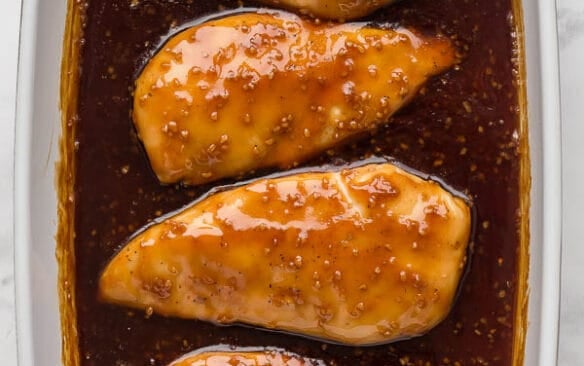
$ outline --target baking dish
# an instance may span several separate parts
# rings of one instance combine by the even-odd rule
[[[59,109],[59,79],[66,6],[62,1],[31,1],[24,2],[18,82],[15,169],[15,245],[19,361],[21,365],[54,365],[60,363],[61,337],[57,285],[58,279],[54,240],[56,232],[58,206],[55,191],[56,172],[55,165],[59,158],[59,139],[61,124]],[[531,149],[531,224],[528,327],[524,363],[528,365],[549,365],[555,363],[556,355],[559,292],[560,224],[560,135],[555,12],[552,2],[542,0],[538,2],[524,2],[525,49],[528,99],[529,137]]]

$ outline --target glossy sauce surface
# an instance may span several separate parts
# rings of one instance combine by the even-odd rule
[[[222,9],[237,7],[236,1],[207,2],[147,0],[122,2],[92,0],[88,6],[82,59],[77,129],[77,168],[75,204],[78,327],[83,365],[165,365],[185,353],[201,347],[221,343],[249,346],[272,346],[337,365],[446,365],[459,363],[465,365],[511,365],[518,238],[519,127],[513,30],[510,1],[485,0],[430,0],[404,1],[377,12],[366,20],[401,24],[431,35],[441,32],[452,38],[464,60],[457,68],[431,80],[411,104],[392,118],[390,123],[351,145],[330,150],[303,165],[308,166],[355,161],[372,154],[390,156],[409,166],[442,179],[471,197],[475,205],[477,226],[474,238],[474,254],[458,300],[448,318],[425,336],[380,347],[358,348],[328,345],[287,335],[240,327],[218,327],[207,323],[159,317],[97,302],[97,285],[101,271],[131,233],[159,216],[184,206],[216,185],[211,183],[194,189],[160,185],[151,169],[131,122],[132,88],[135,77],[164,38],[177,31],[171,29]]]

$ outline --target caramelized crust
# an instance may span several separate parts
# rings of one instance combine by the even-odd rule
[[[316,17],[345,20],[349,19],[353,19],[365,16],[386,5],[393,3],[396,0],[259,0],[264,3],[275,6],[281,6],[292,9],[297,9],[301,13],[310,15]]]
[[[412,98],[427,78],[444,70],[455,62],[454,52],[448,39],[421,37],[406,29],[386,30],[365,27],[361,24],[319,25],[286,13],[268,14],[247,13],[212,21],[186,30],[172,38],[150,61],[136,82],[133,118],[155,173],[162,183],[199,184],[246,173],[257,168],[276,166],[287,169],[334,145],[383,123],[398,109]]]
[[[168,219],[147,229],[135,237],[114,257],[101,276],[99,287],[101,300],[137,308],[165,316],[199,319],[224,324],[239,322],[350,345],[367,345],[388,342],[425,333],[440,322],[448,313],[454,299],[465,262],[471,220],[469,208],[462,199],[455,197],[433,181],[425,181],[388,163],[368,165],[339,172],[298,174],[275,179],[265,179],[210,196]]]
[[[325,365],[321,362],[301,357],[287,352],[275,351],[261,351],[237,352],[218,351],[214,352],[204,352],[192,355],[185,356],[173,362],[168,366],[261,366],[318,366]]]

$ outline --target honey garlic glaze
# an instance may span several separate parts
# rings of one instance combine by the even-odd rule
[[[76,147],[75,210],[76,298],[81,365],[166,365],[186,353],[215,344],[279,348],[333,365],[511,365],[515,301],[517,288],[517,254],[519,243],[519,131],[515,26],[510,0],[406,0],[382,9],[364,20],[373,24],[398,24],[428,35],[443,34],[451,38],[463,61],[453,69],[430,80],[413,101],[376,130],[350,144],[328,150],[302,166],[340,165],[364,159],[372,155],[393,157],[405,165],[440,178],[471,198],[476,212],[473,260],[453,309],[443,322],[424,336],[387,345],[372,347],[347,347],[239,326],[221,327],[203,322],[162,317],[99,302],[97,298],[99,276],[108,262],[120,249],[130,235],[144,225],[191,202],[218,185],[231,184],[235,180],[225,180],[192,188],[160,184],[153,172],[132,124],[131,113],[134,81],[147,60],[167,38],[202,17],[239,6],[236,1],[201,2],[197,1],[137,0],[129,1],[92,0],[87,5],[80,70]],[[276,170],[249,173],[248,178],[259,177]],[[245,6],[259,6],[252,2],[244,2]]]

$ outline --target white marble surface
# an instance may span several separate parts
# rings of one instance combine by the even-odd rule
[[[0,124],[3,128],[0,133],[0,171],[4,172],[0,177],[0,224],[0,247],[0,365],[16,365],[16,351],[14,305],[13,245],[12,203],[13,199],[13,159],[16,74],[18,43],[18,34],[20,15],[20,0],[0,0],[0,44],[2,48],[0,59]]]
[[[558,18],[560,38],[561,86],[562,97],[564,172],[563,176],[564,192],[564,228],[562,288],[562,300],[559,366],[573,366],[584,365],[584,286],[581,281],[584,276],[584,230],[581,230],[583,214],[579,209],[584,206],[584,165],[581,160],[584,155],[584,119],[581,107],[584,101],[584,0],[558,0]],[[0,175],[0,222],[4,223],[0,228],[0,365],[16,365],[14,305],[13,244],[12,212],[14,108],[20,0],[0,0],[0,44],[2,48],[0,60],[0,122],[3,127],[0,133],[0,171],[5,173]]]
[[[582,227],[584,200],[584,165],[582,161],[584,154],[584,116],[581,109],[584,99],[584,0],[559,0],[558,5],[558,21],[560,44],[560,61],[562,104],[563,142],[563,172],[564,208],[562,282],[559,365],[571,366],[584,365],[584,285],[582,281],[584,277],[584,231]]]

